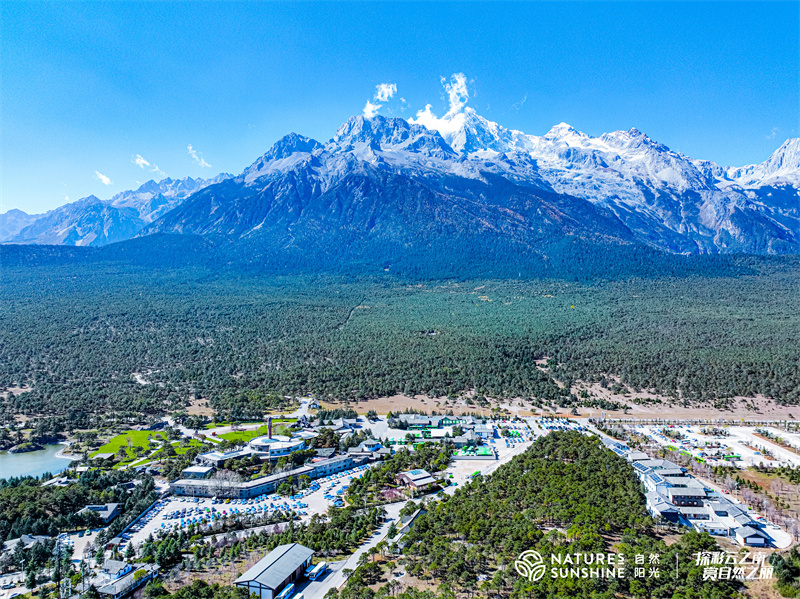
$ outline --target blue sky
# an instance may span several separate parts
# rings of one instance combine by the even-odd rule
[[[152,178],[210,177],[221,172],[238,173],[291,130],[326,142],[347,117],[360,113],[380,83],[396,84],[396,92],[379,113],[411,118],[429,102],[437,115],[448,110],[441,79],[459,71],[466,74],[470,107],[502,125],[540,136],[562,120],[591,135],[634,127],[683,154],[735,166],[762,161],[787,138],[799,136],[800,3],[734,2],[432,3],[176,3],[164,2],[84,3],[2,2],[0,81],[0,213],[13,207],[37,213],[92,194],[104,199]]]

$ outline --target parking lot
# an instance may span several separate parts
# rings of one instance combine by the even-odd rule
[[[728,434],[721,436],[711,436],[701,432],[702,427],[694,425],[634,425],[629,425],[638,433],[645,435],[664,447],[674,447],[686,454],[713,464],[718,463],[735,465],[739,467],[748,467],[760,464],[775,466],[784,465],[800,466],[800,456],[767,440],[755,436],[753,427],[739,427],[731,426],[724,429]],[[665,428],[680,434],[682,438],[674,439],[661,432]],[[771,453],[772,457],[765,455],[765,448]],[[724,456],[731,456],[726,460]]]
[[[302,520],[307,520],[314,514],[325,513],[329,507],[342,501],[341,497],[348,486],[348,481],[361,476],[368,467],[366,465],[313,481],[310,487],[290,497],[282,497],[276,494],[264,495],[250,499],[227,499],[197,498],[173,496],[162,499],[122,536],[123,540],[120,550],[124,553],[128,543],[133,543],[135,547],[140,546],[151,534],[156,538],[169,532],[186,529],[191,525],[206,525],[225,520],[242,520],[256,524],[256,517],[295,513]]]

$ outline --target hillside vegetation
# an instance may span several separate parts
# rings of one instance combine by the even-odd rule
[[[795,309],[800,272],[797,259],[742,259],[723,268],[709,267],[705,273],[598,278],[470,279],[437,281],[380,274],[346,277],[342,275],[263,275],[199,265],[160,269],[138,264],[94,262],[11,264],[3,268],[0,295],[0,388],[30,386],[30,392],[6,397],[5,413],[59,414],[75,423],[102,411],[157,413],[184,405],[190,396],[207,397],[217,411],[232,419],[258,418],[266,408],[289,407],[283,395],[312,393],[321,398],[356,400],[395,394],[457,395],[471,389],[489,397],[523,397],[563,405],[578,401],[567,391],[574,380],[597,382],[613,374],[635,389],[649,389],[688,403],[701,401],[723,403],[729,397],[762,394],[784,404],[800,401],[800,313]],[[549,371],[538,369],[534,361],[549,356]]]
[[[491,476],[474,480],[420,516],[404,540],[406,545],[400,562],[414,578],[433,585],[437,592],[426,595],[410,589],[397,595],[397,585],[391,583],[375,591],[366,587],[367,577],[381,571],[370,564],[356,571],[339,597],[349,599],[398,596],[402,599],[439,599],[474,596],[542,599],[639,597],[685,599],[729,599],[738,595],[740,582],[703,580],[703,567],[695,564],[695,552],[720,550],[710,535],[689,532],[669,547],[653,534],[640,486],[629,463],[602,446],[598,439],[575,432],[554,432],[536,441],[527,451],[497,469]],[[600,554],[624,555],[625,574],[615,577],[552,576],[551,555]],[[521,577],[513,566],[520,553],[535,549],[544,559],[546,571],[538,582]],[[644,556],[644,569],[637,574],[636,555]]]

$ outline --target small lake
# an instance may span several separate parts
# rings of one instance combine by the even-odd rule
[[[0,451],[0,478],[7,478],[23,476],[40,476],[48,471],[55,474],[64,470],[71,464],[71,460],[57,457],[56,454],[66,446],[59,444],[45,445],[43,450],[16,454],[5,451]]]

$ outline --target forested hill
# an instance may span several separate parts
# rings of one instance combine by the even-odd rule
[[[520,398],[538,405],[580,406],[593,398],[571,395],[570,386],[577,380],[615,386],[612,376],[635,389],[647,389],[680,403],[726,405],[730,397],[762,395],[780,403],[800,403],[800,314],[796,308],[800,271],[797,258],[756,258],[708,257],[724,265],[701,276],[686,268],[682,274],[616,277],[487,278],[431,280],[389,273],[304,275],[259,274],[208,259],[205,239],[192,238],[183,248],[165,243],[163,255],[184,266],[158,269],[136,255],[136,244],[95,249],[63,248],[71,254],[66,265],[52,248],[39,247],[37,257],[20,248],[3,248],[2,255],[28,256],[27,260],[6,261],[0,271],[0,388],[29,387],[30,391],[3,399],[4,412],[55,415],[74,424],[108,411],[153,414],[174,410],[193,396],[206,398],[224,415],[239,419],[255,418],[271,394],[313,394],[324,399],[357,401],[400,393],[455,397],[475,389],[477,403],[487,398]],[[550,357],[547,371],[535,361]],[[702,265],[702,256],[684,263]]]
[[[576,236],[544,240],[534,248],[492,240],[491,236],[474,237],[467,235],[447,239],[438,244],[409,244],[402,248],[391,245],[369,246],[357,243],[352,245],[342,240],[332,244],[314,243],[289,250],[277,249],[267,252],[249,242],[234,243],[224,237],[187,234],[155,234],[98,248],[90,247],[19,245],[0,245],[0,274],[15,272],[17,268],[34,269],[41,266],[59,267],[65,275],[75,268],[88,267],[112,274],[119,269],[141,268],[149,271],[180,268],[207,269],[211,276],[311,275],[324,274],[355,276],[388,276],[405,280],[472,279],[478,277],[502,279],[550,278],[572,280],[589,280],[635,277],[657,278],[694,275],[710,277],[757,273],[763,266],[800,263],[800,256],[757,256],[725,254],[683,256],[661,252],[635,242],[623,243],[611,240],[589,240]]]
[[[499,468],[488,478],[479,477],[418,518],[404,541],[408,575],[434,583],[443,598],[478,592],[487,596],[542,599],[587,598],[606,599],[626,597],[730,599],[740,587],[739,582],[703,580],[703,566],[695,566],[695,552],[719,549],[711,536],[689,532],[669,547],[654,535],[639,484],[629,463],[602,446],[598,439],[575,432],[555,432],[536,440],[527,451]],[[627,575],[619,578],[551,578],[550,555],[619,553],[625,557]],[[540,581],[530,581],[520,576],[513,566],[522,551],[537,550],[548,566]],[[343,599],[369,597],[359,589],[358,580],[352,580],[339,596]],[[635,554],[647,556],[645,576],[634,577]],[[653,564],[648,556],[658,555],[660,565]],[[651,567],[660,572],[652,576]]]

